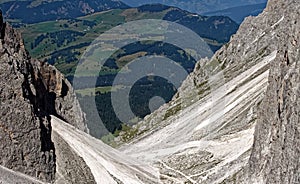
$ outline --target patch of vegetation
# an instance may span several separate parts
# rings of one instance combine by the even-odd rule
[[[101,139],[104,143],[113,147],[114,148],[118,147],[117,146],[116,142],[115,141],[115,136],[111,133],[110,133],[106,135],[101,137]]]
[[[109,86],[98,87],[92,88],[88,88],[76,90],[76,93],[82,96],[89,96],[94,97],[92,96],[108,93],[114,91],[120,90],[125,87],[123,86],[119,85],[121,86],[113,86],[115,87]]]
[[[173,107],[167,110],[167,111],[164,116],[163,120],[165,120],[174,115],[178,113],[181,109],[181,104],[178,104]]]
[[[76,41],[76,37],[83,36],[86,34],[81,32],[69,30],[61,30],[55,32],[43,34],[37,37],[31,45],[31,49],[33,49],[37,47],[43,40],[47,39],[46,43],[48,42],[52,44],[55,44],[58,48],[71,43],[72,42]],[[63,24],[66,25],[68,24]]]
[[[205,67],[208,72],[212,72],[220,65],[221,61],[219,59],[215,58],[216,59],[212,59]]]
[[[119,137],[123,140],[121,141],[127,142],[131,140],[135,137],[137,136],[138,132],[138,128],[135,128],[130,126],[126,124],[122,124],[122,128],[120,130],[116,131],[115,136],[121,136]]]

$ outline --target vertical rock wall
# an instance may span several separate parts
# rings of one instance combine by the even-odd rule
[[[284,17],[281,23],[281,28],[273,36],[278,39],[277,44],[278,51],[276,59],[272,63],[270,67],[269,86],[258,117],[258,122],[256,128],[253,150],[249,161],[250,165],[249,169],[247,173],[249,175],[248,182],[255,183],[270,183],[274,184],[278,183],[300,183],[300,94],[300,24],[299,20],[300,16],[300,2],[291,0],[286,1],[276,0],[269,0],[267,11],[276,12]]]
[[[51,132],[50,115],[54,115],[68,122],[81,130],[88,131],[84,122],[84,116],[70,84],[53,66],[31,59],[24,48],[23,42],[19,32],[15,31],[9,24],[4,27],[4,37],[1,41],[0,46],[0,133],[0,165],[16,171],[24,173],[44,181],[52,181],[55,179],[56,163],[56,157],[54,144],[51,139]]]

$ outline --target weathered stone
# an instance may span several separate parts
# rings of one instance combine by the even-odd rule
[[[0,86],[0,115],[0,165],[16,171],[18,171],[37,178],[44,181],[54,181],[56,168],[56,151],[53,143],[51,139],[51,132],[50,115],[54,115],[63,119],[83,131],[87,131],[84,121],[84,115],[81,110],[77,100],[70,84],[54,67],[42,62],[31,59],[24,48],[23,41],[19,32],[15,31],[10,25],[6,25],[5,29],[4,40],[0,44],[0,79],[1,77]]]
[[[286,1],[280,1],[270,0],[267,10],[277,14],[284,14],[284,20],[282,20],[281,29],[275,32],[278,38],[277,44],[278,50],[277,56],[270,68],[269,84],[268,89],[260,110],[258,117],[258,121],[255,133],[255,139],[252,153],[250,159],[250,165],[247,173],[251,182],[270,183],[300,183],[300,121],[299,117],[300,111],[300,51],[300,23],[298,20],[300,16],[300,6],[299,2],[290,0]]]

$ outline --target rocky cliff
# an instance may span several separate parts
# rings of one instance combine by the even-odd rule
[[[193,73],[189,76],[171,102],[147,117],[130,131],[122,132],[117,140],[124,143],[119,149],[127,154],[154,165],[160,169],[161,183],[187,182],[197,183],[299,183],[299,114],[298,98],[299,94],[299,24],[299,1],[270,0],[264,12],[257,17],[248,17],[241,25],[238,32],[232,38],[229,43],[224,46],[209,60],[203,60],[198,63]]]
[[[291,0],[283,1],[270,0],[266,13],[270,19],[275,16],[282,16],[282,21],[278,26],[272,38],[278,50],[277,55],[270,67],[269,84],[266,95],[262,103],[256,128],[252,153],[250,159],[250,164],[248,172],[249,176],[251,182],[264,183],[300,183],[300,121],[299,117],[300,109],[300,105],[299,101],[300,95],[300,50],[300,23],[298,20],[300,16],[300,2]]]
[[[70,84],[59,71],[45,63],[31,59],[24,48],[23,42],[19,32],[15,31],[9,24],[4,27],[4,38],[0,43],[0,87],[0,115],[0,165],[5,167],[37,178],[43,181],[55,181],[56,161],[56,151],[57,151],[51,138],[51,132],[50,115],[54,115],[70,123],[83,131],[87,131],[84,116],[77,101]]]

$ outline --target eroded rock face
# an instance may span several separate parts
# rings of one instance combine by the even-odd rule
[[[81,110],[69,83],[55,68],[46,64],[30,58],[24,48],[23,42],[19,32],[15,31],[10,25],[6,25],[4,38],[0,44],[0,105],[0,164],[3,166],[13,170],[18,171],[37,178],[44,181],[52,181],[55,179],[56,161],[55,147],[51,139],[51,134],[50,115],[54,115],[63,119],[78,128],[87,131],[84,121],[84,115]]]
[[[283,32],[276,32],[278,39],[278,51],[277,56],[271,66],[270,73],[268,90],[260,111],[256,129],[254,145],[250,160],[249,177],[252,182],[269,183],[300,183],[300,121],[299,117],[300,111],[300,54],[299,50],[300,46],[300,23],[298,20],[300,16],[300,4],[296,1],[274,1],[269,2],[268,10],[283,14],[284,18],[281,25],[285,27]]]

